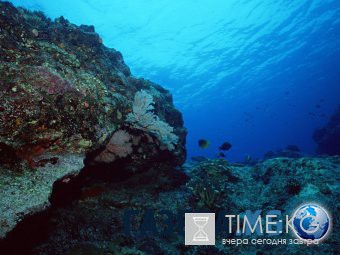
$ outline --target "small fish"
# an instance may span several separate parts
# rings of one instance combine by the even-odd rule
[[[222,144],[219,148],[221,150],[225,151],[229,150],[232,146],[229,142],[226,142]]]
[[[210,145],[210,141],[204,139],[200,139],[198,142],[199,147],[203,149],[205,149],[209,147]]]
[[[219,157],[225,158],[226,157],[225,153],[221,152],[219,153]]]
[[[252,161],[252,157],[249,155],[248,154],[245,158],[245,162],[251,162]]]

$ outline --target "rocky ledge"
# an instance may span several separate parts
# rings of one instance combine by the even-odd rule
[[[120,52],[104,46],[102,40],[92,26],[76,26],[62,17],[52,21],[39,12],[30,12],[24,9],[13,7],[9,2],[0,2],[0,184],[0,239],[5,237],[16,225],[26,217],[49,207],[53,184],[58,180],[65,185],[72,182],[84,167],[92,170],[92,174],[116,175],[142,172],[157,161],[169,167],[181,166],[185,159],[185,142],[186,134],[181,114],[173,105],[171,94],[160,86],[149,81],[133,77]]]

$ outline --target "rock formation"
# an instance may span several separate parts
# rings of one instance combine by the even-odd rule
[[[332,115],[327,125],[324,127],[315,131],[313,135],[314,140],[317,144],[317,153],[321,154],[334,155],[340,155],[340,106],[339,106],[335,113]]]
[[[170,93],[158,85],[146,80],[133,77],[120,52],[104,46],[101,38],[95,31],[93,26],[75,26],[62,17],[52,21],[39,12],[30,12],[24,9],[18,9],[6,2],[0,2],[0,166],[0,239],[5,237],[7,233],[26,217],[49,207],[53,183],[58,180],[66,184],[76,177],[83,168],[88,165],[95,171],[113,175],[120,173],[117,169],[132,173],[145,170],[148,165],[158,162],[175,167],[181,165],[186,158],[185,147],[186,132],[180,112],[174,108]],[[149,124],[154,126],[140,126],[136,118],[133,122],[131,116],[140,117],[148,117]],[[146,107],[141,109],[143,100],[148,100]]]
[[[338,214],[339,207],[335,202],[339,194],[339,186],[340,156],[315,158],[275,158],[264,161],[254,166],[228,164],[224,159],[206,160],[184,168],[188,178],[184,186],[180,181],[181,177],[177,172],[177,177],[168,178],[164,171],[159,175],[157,165],[148,172],[139,173],[123,182],[97,182],[82,188],[79,200],[69,205],[55,209],[52,213],[45,227],[48,231],[46,239],[33,247],[33,254],[45,255],[70,254],[212,254],[304,254],[307,249],[308,254],[336,254],[339,237]],[[283,215],[290,215],[302,204],[310,202],[317,203],[328,209],[333,221],[331,233],[327,239],[318,245],[225,245],[221,243],[222,238],[238,238],[235,234],[226,234],[227,225],[216,224],[217,233],[215,246],[185,246],[181,223],[185,211],[192,212],[213,212],[221,219],[225,219],[224,214],[242,213],[246,210],[262,210],[263,214],[274,209],[281,210]],[[148,237],[140,238],[141,228],[146,210],[154,212],[157,231]],[[176,220],[170,223],[173,228],[167,236],[162,234],[168,223],[164,210],[170,211]],[[126,234],[126,220],[125,213],[130,210],[136,210],[136,215],[132,216],[128,222],[131,230]],[[295,237],[290,233],[272,237],[275,239]],[[261,238],[270,238],[265,233]],[[169,170],[175,175],[177,171]],[[250,239],[254,237],[241,236]],[[39,228],[40,232],[45,228]]]

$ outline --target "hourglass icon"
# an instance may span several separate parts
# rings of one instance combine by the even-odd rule
[[[207,233],[202,229],[207,225],[209,218],[210,217],[193,217],[194,224],[195,224],[199,229],[194,235],[193,241],[197,242],[198,241],[209,241],[209,239]]]

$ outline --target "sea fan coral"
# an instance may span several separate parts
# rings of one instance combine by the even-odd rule
[[[132,149],[130,141],[131,140],[131,136],[127,132],[123,130],[118,130],[120,131],[115,132],[107,146],[108,147],[106,147],[108,151],[118,156],[119,157],[125,157],[130,154],[132,153]]]
[[[141,90],[135,94],[132,110],[132,113],[128,114],[126,121],[132,124],[134,128],[136,128],[154,134],[163,145],[170,151],[175,149],[175,146],[178,142],[178,136],[173,133],[174,129],[167,123],[159,119],[159,118],[154,112],[154,105],[153,97],[145,91]]]
[[[106,147],[104,151],[99,154],[96,158],[96,162],[101,162],[110,163],[114,161],[118,158],[122,158],[126,157],[131,154],[133,150],[132,148],[131,137],[129,133],[123,130],[119,130],[114,133]]]

